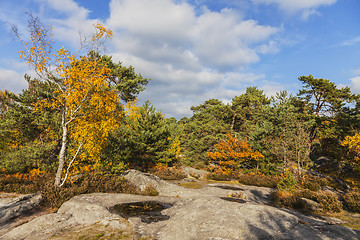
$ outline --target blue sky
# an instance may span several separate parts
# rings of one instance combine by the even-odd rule
[[[146,89],[139,97],[139,101],[149,100],[168,117],[191,116],[190,106],[198,105],[211,98],[216,98],[228,103],[235,96],[242,94],[250,86],[257,86],[270,96],[280,90],[286,90],[296,94],[301,87],[298,77],[311,74],[317,78],[326,78],[340,86],[349,86],[353,92],[360,94],[360,0],[354,0],[118,0],[0,0],[0,88],[18,92],[27,87],[22,75],[33,72],[25,63],[18,59],[19,44],[10,32],[11,25],[16,24],[22,32],[26,27],[26,10],[39,17],[46,24],[53,25],[57,46],[64,46],[75,53],[79,47],[79,32],[86,35],[90,33],[95,22],[99,21],[114,31],[114,37],[108,44],[107,54],[113,56],[114,61],[120,61],[126,66],[132,65],[138,73],[151,80]]]

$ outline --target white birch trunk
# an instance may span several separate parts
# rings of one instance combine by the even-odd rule
[[[68,128],[67,130],[66,115],[66,110],[65,110],[62,115],[62,138],[61,147],[59,155],[59,163],[56,175],[55,182],[55,186],[60,186],[61,178],[65,162],[65,157],[67,145],[67,134]]]

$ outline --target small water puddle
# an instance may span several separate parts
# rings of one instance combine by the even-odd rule
[[[222,185],[214,185],[211,187],[215,187],[227,190],[242,191],[243,191],[245,190],[239,187],[230,186]]]
[[[145,223],[149,223],[167,220],[171,217],[161,214],[161,211],[168,208],[172,207],[172,205],[171,204],[154,201],[144,201],[142,202],[138,202],[126,203],[118,204],[112,207],[110,210],[111,211],[121,215],[124,218],[134,217],[138,217],[142,219],[140,220]]]
[[[246,203],[246,201],[242,199],[229,197],[220,197],[220,199],[227,201],[241,203]]]

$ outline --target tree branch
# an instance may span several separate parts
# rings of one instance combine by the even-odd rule
[[[78,154],[79,153],[82,146],[83,146],[83,142],[82,144],[81,142],[73,158],[69,164],[67,168],[66,174],[63,180],[63,182],[58,186],[61,187],[65,184],[65,183],[67,179],[69,172],[69,170],[72,164],[76,158]]]

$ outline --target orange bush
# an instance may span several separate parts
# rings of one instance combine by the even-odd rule
[[[223,174],[228,174],[232,175],[236,173],[241,163],[245,161],[254,161],[258,162],[261,159],[265,157],[260,153],[251,149],[250,144],[246,140],[244,141],[240,140],[236,137],[232,137],[230,133],[225,136],[227,136],[227,140],[220,140],[218,144],[214,145],[215,151],[207,153],[209,157],[212,161],[216,162],[221,169],[212,169],[217,173],[223,172]]]

